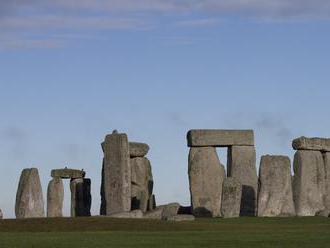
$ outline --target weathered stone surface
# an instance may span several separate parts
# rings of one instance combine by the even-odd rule
[[[63,182],[61,178],[54,178],[49,182],[48,186],[47,195],[47,217],[62,217],[62,212],[64,196],[64,191]]]
[[[150,211],[155,209],[156,207],[156,199],[154,194],[152,195],[151,195],[148,201],[148,206],[147,211]]]
[[[34,168],[29,169],[25,169],[22,171],[16,196],[16,200],[15,213],[17,218],[32,218],[43,217],[45,216],[44,205],[42,190],[41,184],[39,176],[38,169]]]
[[[218,156],[214,147],[204,147],[194,148],[194,147],[190,149],[189,156],[189,169],[188,169],[190,189],[192,209],[195,216],[211,216],[216,217],[221,215],[220,210],[221,204],[222,184],[225,177],[225,171],[223,166],[220,162]]]
[[[236,145],[250,146],[254,146],[254,134],[253,130],[190,130],[187,135],[187,142],[189,147],[226,147]]]
[[[297,216],[314,216],[318,212],[325,209],[324,201],[325,191],[325,174],[324,163],[323,158],[321,152],[317,151],[300,151],[295,152],[294,163],[294,171],[293,190],[293,194],[296,212]]]
[[[152,194],[153,187],[153,183],[151,167],[150,163],[148,159],[144,157],[135,157],[130,160],[131,172],[131,182],[132,184],[131,189],[132,205],[131,210],[140,209],[144,212],[146,212],[148,208],[148,201]]]
[[[330,211],[330,152],[325,152],[327,153],[323,153],[323,156],[325,168],[325,195],[324,200],[325,208]]]
[[[266,156],[262,156],[259,169],[259,182],[258,205],[258,216],[263,217],[278,217],[295,216],[295,211],[293,199],[291,177],[291,165],[289,157],[285,156],[272,156],[268,155]]]
[[[163,212],[164,208],[162,207],[157,207],[156,209],[149,211],[145,213],[144,214],[143,218],[148,219],[152,219],[161,220],[163,215]]]
[[[123,212],[112,214],[108,217],[117,218],[143,218],[143,212],[140,210],[135,210],[127,212]]]
[[[129,147],[130,157],[142,157],[146,156],[149,150],[149,148],[148,144],[135,142],[129,142]]]
[[[131,211],[131,172],[129,150],[128,139],[126,134],[119,134],[115,132],[115,133],[106,136],[105,141],[102,146],[104,151],[104,157],[103,182],[101,192],[104,191],[105,207],[106,211],[106,215],[110,215],[115,213],[126,212]]]
[[[330,215],[330,211],[328,210],[320,210],[322,211],[318,211],[316,214],[316,216],[325,217],[329,217]]]
[[[254,146],[233,146],[228,148],[227,171],[227,176],[235,178],[241,183],[242,187],[242,194],[241,205],[240,216],[256,216],[257,200],[258,179],[256,169],[256,154]]]
[[[181,222],[182,221],[194,221],[195,219],[196,218],[192,215],[187,215],[181,214],[183,215],[178,215],[172,216],[167,218],[167,221]]]
[[[328,138],[313,138],[301,137],[294,140],[293,139],[292,145],[293,149],[298,150],[306,150],[325,151],[330,151],[330,139]]]
[[[167,220],[170,217],[174,216],[178,214],[178,211],[180,207],[180,204],[178,203],[170,203],[168,204],[159,206],[158,208],[163,208],[162,217],[163,220]]]
[[[70,179],[70,178],[74,179],[75,178],[81,178],[85,177],[85,172],[83,170],[79,170],[75,169],[63,168],[65,169],[53,169],[51,172],[51,177],[56,178]]]
[[[70,183],[71,197],[71,217],[86,216],[91,216],[90,210],[91,208],[91,195],[90,190],[91,184],[91,180],[86,178],[80,178],[76,179],[72,179]]]
[[[237,179],[229,177],[224,179],[223,184],[222,192],[221,211],[222,217],[227,218],[232,218],[239,217],[240,213],[241,197],[242,191],[242,187],[240,183]]]

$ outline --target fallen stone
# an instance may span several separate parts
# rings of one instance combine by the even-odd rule
[[[257,201],[258,179],[256,169],[256,154],[254,146],[233,146],[228,148],[227,171],[227,176],[232,177],[236,179],[241,183],[242,187],[242,194],[241,205],[240,216],[255,216],[257,207]]]
[[[180,204],[178,203],[170,203],[166,205],[162,205],[157,208],[163,208],[162,217],[163,220],[166,220],[171,217],[177,215],[180,207]]]
[[[48,186],[47,195],[47,217],[63,217],[62,212],[64,196],[64,191],[63,182],[61,178],[54,178],[49,182]]]
[[[181,222],[182,221],[194,221],[195,219],[196,218],[192,215],[187,215],[181,214],[183,215],[178,215],[172,216],[167,218],[167,221]]]
[[[70,179],[81,178],[85,177],[85,171],[81,170],[72,169],[66,168],[62,169],[55,169],[51,171],[51,177],[56,178]]]
[[[128,139],[126,134],[114,133],[110,135],[107,135],[103,144],[104,156],[103,185],[100,186],[104,188],[100,190],[104,192],[104,198],[106,206],[106,215],[110,215],[116,213],[125,212],[129,212],[131,209],[131,172],[129,150]]]
[[[133,211],[117,213],[109,215],[109,217],[116,218],[130,218],[128,219],[135,218],[143,218],[143,212],[140,210],[133,210]]]
[[[291,165],[289,157],[285,156],[272,156],[268,155],[263,157],[262,155],[259,170],[259,182],[258,205],[258,216],[263,217],[280,217],[295,216],[295,209],[293,199],[291,177]]]
[[[200,216],[217,217],[221,215],[221,204],[222,184],[225,177],[225,171],[223,166],[220,162],[218,156],[214,147],[202,147],[196,148],[194,147],[190,149],[189,156],[189,169],[188,169],[190,189],[192,209],[194,216]]]
[[[223,184],[222,192],[221,211],[222,217],[227,218],[232,218],[239,217],[240,213],[241,197],[242,191],[242,187],[240,183],[237,179],[229,177],[224,179]]]
[[[149,150],[149,148],[148,144],[135,142],[129,142],[129,147],[130,157],[142,157],[146,156]]]
[[[148,201],[152,194],[153,187],[153,183],[151,167],[150,163],[148,159],[143,157],[135,157],[130,160],[131,172],[131,182],[132,184],[131,189],[132,205],[131,210],[140,209],[144,212],[146,212],[148,208]]]
[[[323,156],[325,168],[325,195],[324,200],[325,208],[330,211],[330,152],[325,152],[327,153],[323,153]]]
[[[145,213],[144,214],[143,218],[148,219],[152,219],[161,220],[163,215],[164,208],[162,207],[157,207],[156,209],[149,211]]]
[[[44,208],[44,204],[41,184],[39,176],[38,169],[34,168],[29,169],[25,169],[22,171],[16,196],[16,203],[15,210],[16,218],[36,218],[45,216]]]
[[[91,216],[90,210],[91,208],[91,195],[90,190],[91,184],[91,180],[86,178],[80,178],[76,179],[72,179],[70,183],[71,197],[71,217],[87,216]]]
[[[238,146],[240,145],[245,146],[254,146],[254,134],[253,130],[190,130],[187,135],[187,139],[188,147],[226,147],[235,145]]]
[[[330,139],[328,138],[313,138],[301,137],[294,140],[293,139],[292,145],[293,149],[298,150],[309,150],[322,151],[326,152],[330,151]]]
[[[316,216],[325,217],[329,217],[330,215],[330,211],[328,210],[320,210],[322,211],[318,211],[316,214]]]
[[[318,212],[325,209],[324,201],[325,191],[325,174],[324,163],[321,151],[302,151],[300,150],[295,153],[294,160],[294,170],[293,191],[293,195],[295,206],[297,216],[314,216]]]

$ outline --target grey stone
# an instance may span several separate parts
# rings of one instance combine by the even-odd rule
[[[254,146],[233,146],[228,148],[227,171],[227,176],[235,178],[241,183],[242,187],[242,194],[241,205],[240,216],[256,216],[257,201],[258,179],[256,169],[256,154]]]
[[[167,217],[167,221],[181,222],[184,221],[194,221],[195,219],[196,218],[192,215],[186,215],[182,214],[184,215],[178,215],[172,216],[168,218]]]
[[[129,142],[129,147],[130,157],[142,157],[146,156],[149,150],[149,148],[148,144],[135,142]]]
[[[39,176],[38,169],[34,168],[29,169],[25,169],[22,171],[16,196],[16,200],[15,213],[17,218],[32,218],[43,217],[45,216],[44,205],[42,190],[41,184]]]
[[[156,199],[154,194],[152,195],[151,195],[148,201],[148,207],[147,211],[150,211],[155,209],[156,207]]]
[[[236,145],[250,146],[254,146],[254,134],[253,130],[204,130],[190,130],[187,135],[187,142],[189,147],[226,147]]]
[[[324,164],[325,166],[325,195],[324,200],[325,208],[328,210],[330,210],[330,152],[325,152],[327,153],[323,153]]]
[[[223,166],[220,162],[218,156],[214,147],[200,147],[196,148],[194,147],[190,149],[189,156],[189,169],[188,169],[190,189],[192,209],[195,216],[210,216],[217,217],[221,215],[220,208],[221,208],[222,184],[225,177],[225,171]]]
[[[65,169],[53,169],[51,172],[51,177],[56,178],[71,179],[77,178],[81,178],[85,177],[85,172],[83,170],[79,170],[75,169],[63,168]]]
[[[103,160],[102,164],[101,181],[101,188],[100,192],[101,198],[100,211],[100,215],[106,215],[106,201],[105,197],[104,182],[104,157]]]
[[[48,186],[47,195],[47,217],[62,217],[62,212],[64,196],[64,191],[63,182],[61,178],[54,178],[49,182]]]
[[[330,139],[328,138],[313,138],[301,137],[294,140],[293,139],[292,145],[293,149],[298,150],[307,150],[326,151],[324,152],[330,151]]]
[[[263,157],[262,155],[259,170],[259,182],[258,205],[258,216],[263,217],[278,217],[295,216],[295,209],[293,199],[291,177],[291,165],[289,157],[285,156],[272,156],[268,155]]]
[[[317,151],[302,151],[300,150],[295,153],[294,160],[294,171],[293,190],[293,194],[296,212],[297,216],[314,216],[318,212],[325,209],[324,201],[325,189],[325,174],[324,163],[323,158],[321,152]]]
[[[3,214],[1,208],[0,211],[0,220],[3,219]]]
[[[117,218],[130,218],[128,219],[137,218],[143,218],[143,212],[140,210],[135,210],[127,212],[123,212],[112,214],[108,217]]]
[[[152,219],[161,220],[163,215],[164,208],[162,207],[157,207],[156,209],[149,211],[145,213],[144,214],[143,218],[148,219]]]
[[[318,211],[316,214],[316,216],[325,217],[329,217],[330,215],[330,211],[328,210],[320,210],[322,211]]]
[[[131,172],[131,182],[132,184],[131,189],[132,205],[131,210],[140,209],[144,212],[146,212],[148,208],[148,201],[152,195],[153,185],[153,181],[151,167],[150,162],[147,158],[143,157],[135,157],[130,160]]]
[[[178,211],[180,207],[180,204],[178,203],[170,203],[166,205],[162,205],[157,208],[163,208],[162,217],[163,220],[167,220],[170,217],[174,216],[178,214]]]
[[[110,215],[115,213],[126,212],[131,211],[131,172],[129,150],[128,139],[126,134],[120,134],[115,133],[106,136],[105,141],[102,146],[104,151],[103,176],[103,182],[101,192],[101,194],[103,189],[105,203],[106,215]]]
[[[229,177],[230,178],[225,178],[223,182],[222,194],[221,211],[222,217],[227,218],[232,218],[239,217],[240,213],[241,197],[242,191],[242,187],[240,183],[237,179]]]
[[[91,216],[90,210],[91,208],[91,195],[90,191],[91,183],[90,179],[84,178],[80,178],[76,179],[72,179],[70,182],[71,198],[71,217],[86,216]]]

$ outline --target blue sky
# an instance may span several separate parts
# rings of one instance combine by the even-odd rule
[[[215,1],[111,0],[75,0],[57,1],[0,1],[0,112],[2,116],[0,124],[0,206],[6,217],[14,217],[15,197],[20,173],[23,168],[34,166],[39,169],[45,197],[51,169],[66,166],[85,169],[92,180],[93,214],[98,214],[100,200],[99,193],[102,158],[101,143],[105,135],[115,129],[128,134],[130,140],[149,143],[151,149],[148,156],[152,162],[157,202],[162,203],[177,201],[183,204],[189,204],[189,191],[187,171],[188,150],[185,137],[188,130],[194,128],[250,128],[255,130],[258,160],[263,154],[284,154],[293,158],[292,139],[301,135],[330,137],[329,98],[330,86],[329,82],[330,4],[326,1],[271,0],[267,1],[256,0],[252,1],[232,0]],[[65,215],[69,213],[69,190],[66,182]],[[224,149],[219,152],[222,163],[226,160]]]

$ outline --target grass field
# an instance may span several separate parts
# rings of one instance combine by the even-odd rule
[[[31,247],[35,248],[44,247],[50,248],[57,247],[63,248],[104,247],[132,247],[136,248],[143,247],[219,247],[289,247],[330,247],[330,219],[318,217],[304,218],[249,218],[227,219],[199,219],[193,222],[184,222],[178,223],[158,221],[131,219],[114,219],[102,217],[92,217],[88,218],[64,218],[42,219],[7,220],[0,221],[0,248],[8,247],[13,248],[18,247],[27,248]]]

